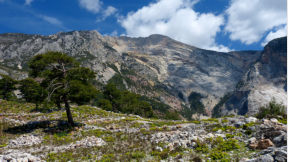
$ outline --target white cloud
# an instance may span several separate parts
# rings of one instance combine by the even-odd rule
[[[268,42],[276,38],[283,37],[283,36],[287,36],[287,25],[286,25],[282,27],[281,27],[276,30],[276,32],[271,31],[266,37],[265,39],[261,44],[261,46],[265,46]]]
[[[96,22],[99,22],[104,20],[108,17],[116,13],[117,11],[117,9],[111,6],[108,6],[107,9],[102,12],[102,14],[101,18],[98,18]]]
[[[95,14],[99,12],[100,12],[101,8],[102,2],[98,0],[79,0],[80,6],[91,12]]]
[[[43,16],[42,18],[44,18],[42,19],[54,25],[59,26],[63,26],[63,23],[56,18],[47,16]]]
[[[146,37],[152,34],[162,34],[170,37],[178,41],[202,48],[221,51],[229,51],[229,48],[225,47],[222,45],[217,45],[215,42],[215,38],[217,33],[221,31],[220,26],[224,24],[224,18],[222,14],[217,16],[211,13],[199,13],[194,11],[192,7],[198,2],[198,0],[194,1],[188,0],[160,0],[155,3],[151,3],[147,6],[145,6],[137,11],[128,13],[126,17],[119,17],[118,20],[122,27],[126,29],[126,35],[133,37]]]
[[[232,0],[230,5],[226,12],[228,16],[228,21],[226,25],[225,30],[230,33],[230,40],[239,40],[243,43],[248,45],[259,41],[264,35],[264,33],[280,25],[287,24],[287,1],[285,0]]]
[[[33,0],[25,0],[25,4],[23,5],[30,5],[32,1],[35,1]]]
[[[117,29],[116,31],[115,29],[112,33],[108,34],[108,33],[102,35],[105,36],[109,36],[113,37],[118,35]]]
[[[108,6],[106,10],[103,11],[103,20],[110,16],[111,15],[113,15],[117,10],[117,9],[111,6]]]

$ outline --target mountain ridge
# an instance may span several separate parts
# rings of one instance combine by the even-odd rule
[[[19,34],[11,33],[0,34],[0,69],[7,72],[9,68],[12,76],[21,70],[23,74],[27,68],[27,61],[37,54],[42,53],[48,50],[64,52],[81,62],[82,66],[88,67],[95,71],[99,74],[97,78],[102,84],[106,84],[111,78],[117,74],[121,75],[121,68],[125,67],[136,72],[141,76],[145,78],[149,84],[154,86],[158,85],[171,97],[178,103],[175,109],[183,109],[180,103],[190,106],[189,96],[194,92],[199,93],[203,96],[201,99],[206,111],[211,114],[213,108],[221,99],[225,94],[233,92],[237,84],[242,79],[255,63],[259,62],[262,51],[242,51],[218,52],[202,49],[179,42],[163,35],[155,34],[148,37],[130,38],[126,36],[114,37],[108,36],[104,37],[96,31],[73,31],[69,32],[60,32],[48,36]],[[157,95],[152,95],[160,97],[162,94],[157,93]],[[228,111],[223,111],[223,113],[228,113]],[[128,82],[124,78],[124,82]],[[134,89],[132,87],[127,88]]]

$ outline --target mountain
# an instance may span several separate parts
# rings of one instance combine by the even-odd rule
[[[10,75],[17,79],[21,79],[27,77],[27,63],[33,56],[44,52],[48,50],[53,51],[61,51],[81,62],[82,66],[86,66],[97,72],[97,82],[95,85],[101,87],[108,82],[115,82],[120,89],[127,89],[131,91],[154,99],[170,106],[170,108],[180,111],[184,117],[189,118],[195,113],[211,116],[213,108],[221,101],[225,94],[232,94],[226,104],[221,105],[221,114],[234,112],[243,114],[257,111],[255,107],[261,105],[253,101],[264,103],[258,100],[257,92],[261,92],[256,87],[252,93],[251,88],[245,89],[249,85],[254,86],[250,80],[253,72],[257,73],[260,69],[262,77],[266,78],[267,83],[277,90],[271,92],[272,97],[277,92],[280,85],[280,81],[273,80],[273,78],[282,78],[281,85],[287,77],[285,71],[285,67],[287,73],[287,65],[279,67],[278,62],[284,63],[287,57],[287,52],[283,50],[288,46],[279,40],[273,40],[274,44],[270,42],[263,51],[236,51],[225,53],[205,50],[176,41],[168,37],[160,35],[152,35],[148,37],[130,38],[125,36],[115,37],[104,37],[96,31],[74,31],[66,33],[62,32],[48,36],[13,33],[0,34],[0,73],[5,73]],[[238,93],[246,93],[247,100],[245,100],[245,95],[239,96]],[[239,84],[243,82],[245,86],[239,88]],[[259,88],[264,81],[257,84]],[[281,73],[277,68],[283,69]],[[277,48],[283,48],[282,52]],[[254,68],[257,66],[258,71]],[[250,95],[247,96],[248,90]]]
[[[274,97],[277,103],[282,103],[287,106],[287,37],[282,38],[274,39],[267,44],[261,54],[258,61],[248,70],[244,76],[239,82],[237,87],[233,94],[222,109],[223,114],[230,113],[254,115],[258,112],[259,107],[267,105]],[[287,114],[287,108],[286,111]]]

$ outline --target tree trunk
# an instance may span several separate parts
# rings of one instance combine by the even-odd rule
[[[74,123],[70,109],[70,107],[68,101],[67,95],[64,95],[63,97],[65,105],[66,112],[68,120],[69,126],[74,126],[75,124]]]
[[[61,106],[60,102],[56,102],[56,104],[58,108],[59,112],[61,110]]]

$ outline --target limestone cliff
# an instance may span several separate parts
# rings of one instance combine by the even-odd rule
[[[274,97],[277,103],[282,103],[287,106],[287,37],[283,37],[271,41],[265,46],[263,51],[260,56],[258,61],[248,70],[244,76],[239,82],[233,94],[222,109],[222,113],[230,113],[254,115],[258,112],[258,108],[265,105],[270,102]]]

